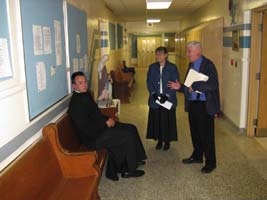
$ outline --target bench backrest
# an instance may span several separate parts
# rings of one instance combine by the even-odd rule
[[[86,150],[86,149],[81,143],[77,135],[76,130],[70,117],[68,113],[66,113],[54,123],[56,130],[57,128],[57,133],[58,137],[61,147],[70,152],[78,152]]]
[[[115,71],[113,70],[110,72],[112,80],[115,81],[119,82],[123,81],[123,79],[122,74],[118,71],[117,70]]]
[[[75,126],[74,126],[69,114],[67,112],[54,123],[47,126],[53,126],[53,127],[56,132],[56,137],[58,137],[58,142],[60,143],[60,147],[64,149],[64,151],[71,153],[88,152],[93,150],[90,150],[85,146],[81,144],[76,132]],[[98,156],[97,157],[96,164],[102,169],[103,169],[107,153],[105,149],[101,149],[103,150],[98,150],[96,151]]]
[[[47,138],[42,138],[40,141],[27,151],[23,153],[23,155],[6,169],[3,174],[0,175],[0,200],[22,199],[26,197],[29,199],[45,199],[51,192],[54,188],[58,186],[63,177],[58,160],[57,159],[54,152],[50,146]]]

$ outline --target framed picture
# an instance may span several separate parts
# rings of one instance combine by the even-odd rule
[[[232,50],[237,51],[239,50],[239,31],[238,30],[234,30],[233,32],[232,30]]]

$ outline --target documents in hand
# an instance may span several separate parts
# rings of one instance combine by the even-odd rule
[[[184,85],[187,87],[191,87],[191,86],[194,82],[201,81],[206,81],[204,82],[208,81],[209,77],[204,74],[198,72],[192,69],[190,69],[185,81]]]
[[[165,103],[161,103],[157,100],[156,99],[156,103],[161,106],[169,110],[170,110],[173,104],[171,102],[167,101]]]

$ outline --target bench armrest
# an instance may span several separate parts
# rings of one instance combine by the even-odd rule
[[[53,149],[59,162],[60,166],[64,176],[67,177],[85,177],[94,175],[99,176],[101,175],[101,170],[97,167],[96,162],[97,158],[97,154],[95,151],[89,152],[83,152],[73,153],[65,152],[63,148],[61,146],[58,139],[57,134],[57,129],[51,124],[50,124],[45,127],[44,126],[43,133],[44,139],[48,141]]]
[[[96,155],[89,154],[79,155],[68,155],[61,153],[63,154],[58,155],[58,159],[60,160],[60,165],[62,170],[65,177],[86,177],[94,175],[96,176],[100,176],[102,174],[101,173],[97,166],[95,165],[96,161]]]

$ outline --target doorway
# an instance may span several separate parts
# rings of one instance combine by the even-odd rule
[[[266,91],[267,85],[267,32],[267,7],[253,9],[252,16],[252,23],[251,46],[251,61],[250,72],[249,95],[248,116],[248,120],[247,135],[250,136],[263,137],[267,137],[267,95]]]
[[[162,38],[160,37],[138,37],[137,42],[137,51],[138,63],[138,67],[147,67],[151,64],[155,62],[155,49],[160,46],[161,46],[162,42]]]

